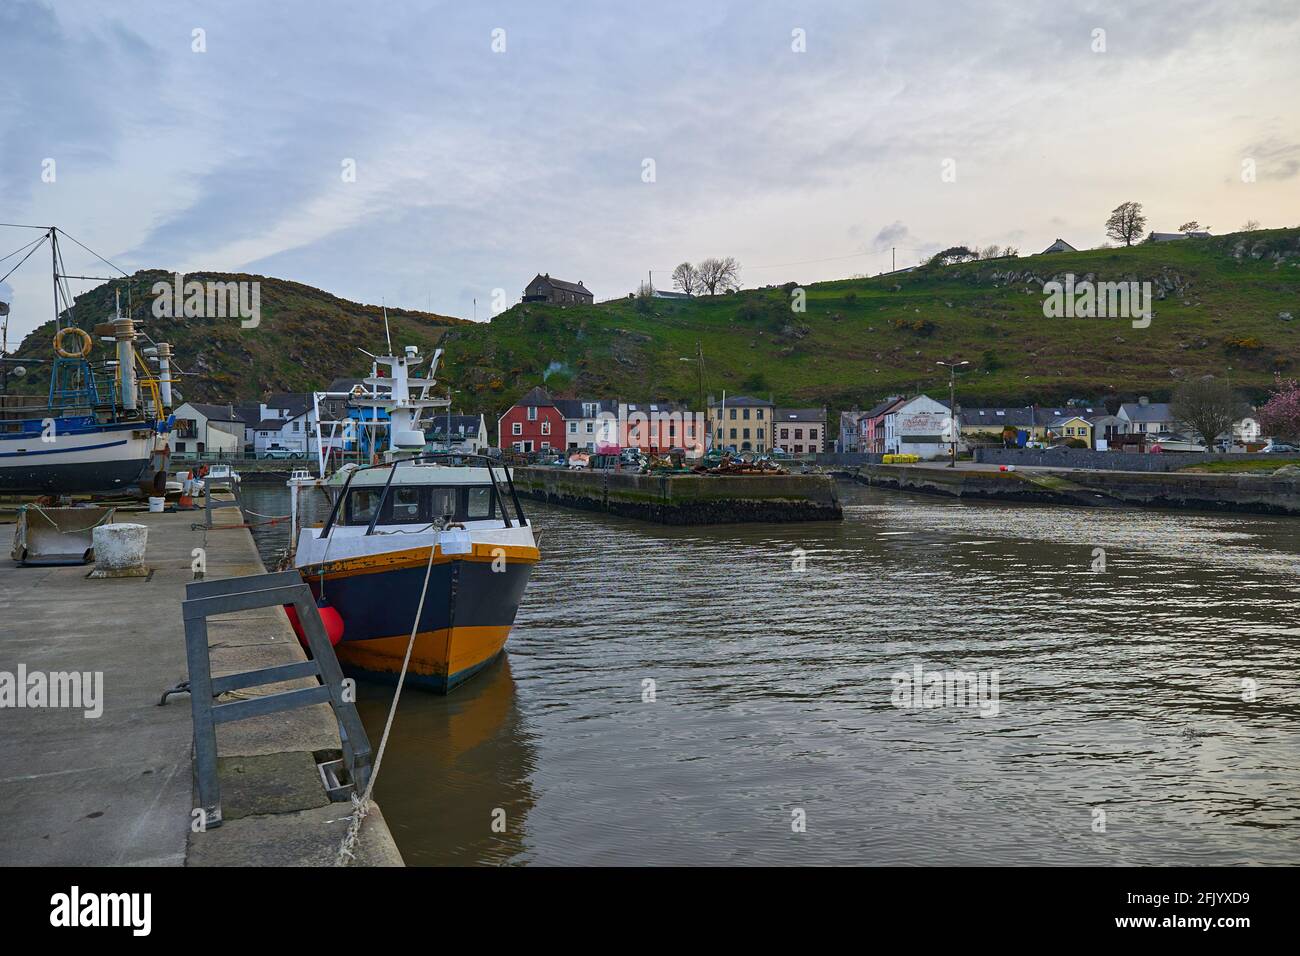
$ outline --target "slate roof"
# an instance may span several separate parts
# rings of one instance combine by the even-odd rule
[[[827,417],[824,409],[815,408],[813,409],[779,409],[775,412],[773,420],[778,423],[792,422],[797,423],[811,423],[816,424],[823,423]]]
[[[515,404],[522,407],[533,406],[556,406],[556,402],[552,400],[546,390],[539,385],[530,390],[519,400]]]
[[[1122,403],[1120,410],[1122,417],[1126,417],[1129,421],[1138,422],[1154,423],[1167,422],[1175,420],[1168,403],[1150,403],[1144,405],[1140,403]]]
[[[547,274],[538,274],[533,281],[534,283],[539,279],[546,281],[552,286],[561,290],[589,296],[594,294],[584,286],[581,281],[575,283],[551,277]],[[534,284],[530,282],[529,285]]]
[[[618,405],[614,400],[604,399],[588,399],[556,399],[553,404],[558,408],[565,419],[580,419],[591,416],[584,415],[583,404],[593,404],[597,406],[597,414],[604,412],[617,415]]]
[[[725,400],[726,407],[774,407],[774,403],[770,401],[746,396],[728,396]],[[710,404],[710,407],[717,408],[721,408],[725,402],[719,400]]]
[[[217,404],[205,404],[190,402],[190,406],[205,416],[209,421],[246,423],[248,419],[244,417],[244,413],[235,406],[228,404],[221,405]]]

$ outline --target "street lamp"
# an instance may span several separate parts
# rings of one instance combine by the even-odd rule
[[[951,455],[948,467],[955,469],[957,440],[959,432],[957,422],[955,400],[955,374],[956,368],[968,365],[969,361],[952,362],[936,361],[937,365],[947,367],[950,371],[950,426],[953,430],[950,443]]]

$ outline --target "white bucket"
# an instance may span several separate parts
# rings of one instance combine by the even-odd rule
[[[146,525],[132,523],[99,525],[93,529],[93,543],[96,561],[95,571],[116,574],[144,571],[144,564],[148,530]]]
[[[163,512],[165,503],[165,497],[154,497],[150,496],[148,500],[148,511],[152,513],[159,513]]]

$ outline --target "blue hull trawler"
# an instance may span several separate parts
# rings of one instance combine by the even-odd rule
[[[37,396],[5,396],[0,404],[0,492],[51,495],[124,491],[164,494],[169,447],[165,438],[172,427],[171,349],[167,343],[158,343],[140,353],[135,345],[142,334],[131,317],[121,315],[120,298],[113,317],[92,327],[94,335],[113,343],[114,358],[92,361],[95,343],[91,333],[75,325],[71,296],[65,294],[59,271],[58,231],[51,227],[41,241],[50,242],[55,263],[56,323],[49,387],[43,402]],[[147,360],[158,363],[156,373]]]
[[[311,588],[323,612],[338,617],[335,651],[345,670],[358,676],[385,681],[399,680],[438,693],[449,693],[502,654],[533,569],[541,558],[534,527],[522,509],[509,468],[484,455],[424,452],[425,438],[420,418],[427,409],[447,402],[430,396],[441,349],[433,354],[425,377],[411,377],[411,370],[425,361],[413,346],[399,353],[375,356],[372,375],[364,381],[373,389],[348,396],[353,404],[373,414],[366,424],[388,430],[388,449],[370,465],[346,464],[320,484],[334,499],[329,518],[321,528],[304,528],[298,535],[293,564]]]

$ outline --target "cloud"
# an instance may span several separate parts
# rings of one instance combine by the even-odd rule
[[[503,287],[511,301],[537,270],[585,281],[602,299],[629,292],[647,272],[708,255],[736,255],[753,283],[785,281],[783,263],[797,262],[801,282],[888,267],[892,245],[901,267],[956,241],[1044,246],[1060,235],[1081,247],[1101,241],[1104,216],[1120,199],[1140,198],[1155,222],[1192,206],[1208,221],[1238,221],[1271,206],[1285,222],[1300,218],[1300,199],[1277,185],[1300,172],[1300,152],[1286,134],[1300,119],[1295,102],[1300,13],[1284,4],[1188,0],[1175,18],[1156,6],[1095,2],[1078,8],[1005,2],[974,11],[931,0],[863,4],[841,0],[807,8],[663,0],[654,14],[607,3],[440,5],[391,0],[378,17],[367,5],[296,0],[181,6],[169,0],[139,0],[129,5],[9,0],[0,8],[0,55],[9,94],[0,103],[0,189],[16,221],[56,222],[127,268],[235,269],[294,278],[351,298],[469,315]],[[1219,188],[1242,158],[1220,143],[1259,143],[1260,181],[1248,199]],[[13,279],[17,325],[29,329],[50,316],[38,277]],[[58,186],[41,184],[39,162],[59,158]],[[1092,30],[1107,30],[1107,53],[1092,53]],[[206,53],[192,51],[190,30],[206,30]],[[939,180],[944,158],[956,160],[956,182]],[[492,52],[493,29],[505,30],[506,52]],[[355,182],[340,176],[344,159],[356,160]],[[791,49],[794,29],[804,30],[806,52]],[[643,181],[644,160],[654,160],[654,181]]]

